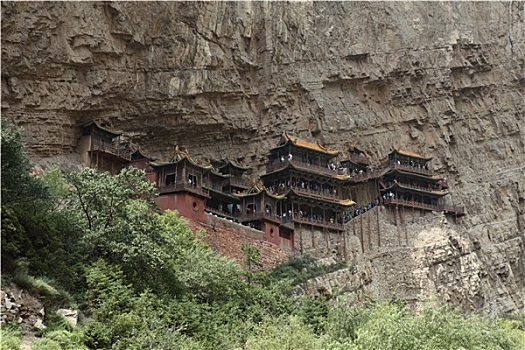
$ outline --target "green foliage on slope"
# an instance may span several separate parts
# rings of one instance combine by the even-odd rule
[[[2,181],[2,272],[40,294],[46,304],[48,330],[41,332],[42,338],[33,344],[36,349],[373,349],[524,349],[525,321],[520,319],[503,321],[461,315],[451,310],[428,308],[418,315],[400,303],[373,304],[362,306],[350,306],[343,300],[331,305],[323,298],[295,295],[292,286],[320,274],[329,272],[340,266],[319,266],[310,258],[294,259],[270,273],[246,271],[232,261],[217,255],[201,240],[175,212],[159,213],[153,201],[153,188],[140,170],[129,168],[115,176],[86,169],[76,173],[64,174],[54,168],[39,178],[28,173],[30,166],[23,152],[19,133],[14,129],[6,128],[2,130],[2,171],[8,174]],[[56,307],[76,303],[87,318],[74,330],[52,311]],[[20,344],[17,332],[4,327],[1,338],[16,348]],[[247,266],[257,266],[257,252],[245,246]],[[19,180],[25,183],[17,188]]]

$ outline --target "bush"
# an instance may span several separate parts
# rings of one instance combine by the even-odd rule
[[[287,349],[294,350],[325,350],[324,344],[328,339],[315,336],[314,332],[307,326],[302,323],[298,317],[290,316],[290,317],[281,319],[274,321],[268,319],[255,330],[255,334],[249,337],[245,345],[246,350],[283,350]]]
[[[84,339],[82,333],[72,333],[65,330],[55,330],[57,331],[50,332],[45,335],[45,337],[36,341],[32,345],[32,350],[88,350],[83,343]]]
[[[7,350],[19,350],[22,340],[22,331],[18,328],[10,326],[3,326],[0,331],[0,348]]]
[[[455,311],[444,308],[437,308],[427,307],[418,315],[401,303],[382,303],[369,305],[366,309],[361,306],[354,306],[349,308],[341,304],[330,312],[328,334],[333,341],[351,343],[355,345],[357,349],[427,350],[442,349],[522,349],[518,339],[492,320],[486,320],[474,315],[468,316],[462,315]]]
[[[342,269],[346,266],[344,262],[340,262],[329,265],[320,265],[312,256],[303,256],[301,257],[291,257],[287,262],[276,267],[269,276],[269,278],[274,280],[285,279],[291,279],[294,285],[303,283],[312,278]]]

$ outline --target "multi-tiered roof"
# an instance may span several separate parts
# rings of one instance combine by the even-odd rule
[[[313,143],[297,137],[284,133],[281,138],[278,146],[270,150],[269,162],[266,173],[261,178],[266,188],[273,193],[286,196],[279,214],[287,221],[308,224],[314,226],[338,230],[343,230],[343,218],[346,208],[356,204],[343,196],[343,182],[350,176],[341,174],[336,164],[336,157],[341,153],[318,143]]]
[[[405,151],[399,149],[395,149],[389,154],[387,167],[380,183],[385,205],[398,205],[426,210],[442,211],[459,216],[465,215],[463,209],[458,207],[446,206],[442,198],[448,194],[448,185],[443,177],[434,174],[429,167],[429,163],[432,157],[427,156]]]

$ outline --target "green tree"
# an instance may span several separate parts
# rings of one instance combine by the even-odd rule
[[[1,150],[2,154],[1,161],[1,187],[2,201],[3,205],[7,203],[12,204],[16,203],[27,205],[34,201],[38,201],[47,198],[47,192],[41,181],[30,172],[31,165],[26,155],[25,147],[22,143],[20,130],[16,127],[11,125],[3,125],[1,131]]]
[[[51,274],[56,271],[58,276],[63,276],[69,274],[64,272],[68,265],[63,238],[71,234],[69,223],[65,224],[64,219],[54,211],[55,201],[46,183],[39,177],[30,172],[31,166],[22,143],[20,131],[16,127],[7,125],[2,127],[1,134],[2,155],[1,159],[2,229],[2,272],[14,272],[17,266],[16,261],[21,258],[27,258],[30,264],[29,271],[34,274]]]
[[[67,201],[63,206],[63,210],[76,219],[82,231],[80,242],[90,261],[103,258],[109,262],[121,266],[126,274],[134,283],[139,290],[155,283],[166,271],[165,265],[170,256],[169,251],[162,247],[167,243],[161,232],[161,224],[157,217],[157,210],[153,200],[155,186],[146,179],[143,171],[132,167],[123,169],[118,175],[113,176],[108,173],[99,173],[92,169],[87,168],[77,173],[66,174],[66,179],[70,186],[70,192],[67,197]]]

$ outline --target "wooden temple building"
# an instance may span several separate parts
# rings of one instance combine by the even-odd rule
[[[156,201],[161,210],[177,210],[182,216],[205,223],[207,215],[214,215],[261,231],[265,240],[289,251],[303,253],[303,244],[306,238],[316,235],[342,235],[345,231],[347,222],[362,204],[373,201],[388,208],[401,206],[424,211],[437,211],[457,217],[465,215],[464,208],[448,205],[444,198],[449,194],[446,179],[433,173],[428,167],[432,157],[395,149],[388,156],[387,162],[373,170],[364,150],[352,146],[344,159],[339,151],[284,133],[276,146],[270,150],[265,173],[256,177],[251,168],[229,159],[211,164],[192,159],[188,153],[177,148],[169,162],[158,162],[121,140],[122,133],[113,131],[93,122],[84,126],[78,149],[86,165],[115,174],[127,166],[134,166],[144,170],[149,181],[155,183],[159,194]]]
[[[432,158],[428,156],[421,155],[414,153],[395,149],[388,156],[388,163],[382,176],[379,182],[384,206],[400,206],[413,208],[422,210],[443,212],[458,217],[465,215],[464,209],[461,207],[447,205],[443,198],[448,194],[448,184],[445,178],[433,174],[428,165]]]
[[[344,231],[343,220],[345,211],[355,203],[343,193],[343,184],[350,176],[338,173],[335,158],[339,155],[338,151],[332,150],[317,144],[293,137],[285,133],[282,137],[277,147],[270,150],[269,162],[266,173],[260,177],[266,188],[278,195],[283,195],[284,199],[276,209],[277,213],[283,218],[283,222],[292,223],[294,229],[296,224],[309,226],[324,230]]]
[[[131,155],[130,144],[121,139],[122,132],[115,131],[105,128],[94,122],[90,122],[82,127],[82,136],[77,145],[77,151],[85,164],[100,171],[107,171],[112,174],[116,174],[132,160]]]

